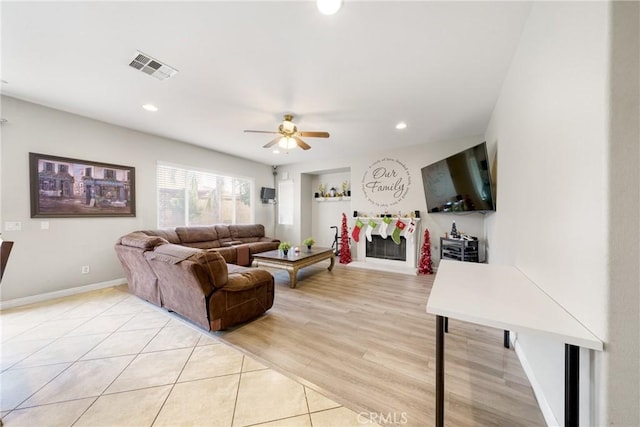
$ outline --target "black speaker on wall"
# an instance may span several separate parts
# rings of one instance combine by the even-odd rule
[[[353,211],[353,216],[354,218],[358,217],[358,211]]]

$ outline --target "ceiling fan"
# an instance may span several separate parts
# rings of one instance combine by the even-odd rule
[[[260,133],[277,134],[278,136],[263,146],[263,148],[268,148],[276,144],[285,149],[294,148],[296,145],[304,150],[312,148],[299,137],[310,137],[327,138],[330,136],[328,132],[312,131],[299,131],[293,121],[293,115],[286,114],[283,121],[279,126],[277,131],[246,130],[243,132],[256,133]]]

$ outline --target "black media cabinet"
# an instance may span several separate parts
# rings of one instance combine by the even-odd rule
[[[470,240],[446,238],[440,237],[440,258],[460,261],[475,262],[479,262],[478,240]]]

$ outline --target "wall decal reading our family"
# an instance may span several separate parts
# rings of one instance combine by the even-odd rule
[[[405,164],[395,159],[387,158],[383,158],[372,163],[364,174],[362,180],[362,190],[367,200],[376,206],[383,207],[393,206],[403,200],[408,193],[411,182],[411,177],[408,169]]]

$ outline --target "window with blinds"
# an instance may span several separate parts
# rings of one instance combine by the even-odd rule
[[[188,169],[165,164],[157,164],[158,211],[158,227],[163,228],[182,226],[217,224],[238,224],[254,222],[253,191],[253,180],[229,176],[219,175],[209,172]]]

